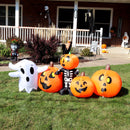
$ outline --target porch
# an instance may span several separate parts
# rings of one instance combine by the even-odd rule
[[[79,46],[90,47],[90,46],[93,40],[98,42],[98,47],[101,48],[102,40],[103,29],[101,27],[100,30],[95,30],[95,32],[94,33],[90,33],[90,30],[82,29],[70,29],[56,28],[52,28],[34,27],[30,27],[18,26],[20,27],[12,26],[0,26],[0,42],[6,42],[7,39],[12,37],[16,35],[16,29],[19,32],[17,36],[25,43],[29,40],[31,40],[32,39],[34,35],[38,35],[41,39],[44,38],[47,40],[52,36],[56,36],[56,38],[61,39],[59,40],[63,43],[65,43],[69,40],[73,41],[72,42],[72,46],[75,47]]]
[[[130,1],[128,0],[86,0],[58,0],[60,1],[54,0],[48,0],[44,1],[38,0],[39,1],[31,0],[27,1],[21,0],[8,1],[0,0],[0,7],[1,11],[0,16],[0,25],[5,25],[0,27],[0,41],[4,42],[9,36],[15,35],[20,38],[25,42],[33,36],[37,31],[40,36],[42,36],[41,31],[45,36],[49,34],[48,32],[52,32],[53,29],[47,28],[50,24],[49,20],[56,26],[55,30],[56,36],[61,38],[62,42],[66,42],[62,38],[66,31],[69,36],[68,39],[73,41],[73,46],[90,46],[91,41],[97,38],[99,42],[97,43],[101,44],[103,36],[103,43],[107,44],[107,46],[120,46],[124,32],[129,32],[129,16]],[[92,30],[97,30],[94,32],[99,32],[100,28],[103,28],[103,33],[95,34],[95,33],[90,36],[89,30],[87,30],[92,28],[90,28],[89,22],[92,17],[93,21]],[[110,32],[112,27],[116,28],[115,29],[114,34],[115,36],[113,38]],[[60,28],[66,28],[68,27],[72,29],[62,29]],[[45,10],[45,7],[48,7],[48,10]],[[48,18],[47,13],[49,16]],[[30,7],[32,8],[27,8]]]

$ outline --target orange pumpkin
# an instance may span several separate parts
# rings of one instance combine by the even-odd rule
[[[109,53],[106,49],[102,49],[102,53]]]
[[[77,56],[73,54],[65,54],[61,56],[60,61],[61,66],[65,69],[71,70],[72,69],[73,69],[77,67],[79,63],[79,60]]]
[[[123,39],[126,40],[127,38],[127,36],[124,36]]]
[[[107,97],[113,97],[117,95],[121,89],[122,85],[122,83],[121,78],[117,72],[110,70],[110,65],[107,65],[105,70],[103,69],[104,70],[99,70],[94,73],[92,77],[93,78],[91,78],[95,85],[96,89],[94,93],[100,96]]]
[[[104,49],[106,49],[107,45],[106,44],[102,44],[101,48]]]
[[[48,70],[41,73],[40,77],[39,75],[38,85],[41,90],[46,92],[53,93],[57,92],[63,87],[62,78],[62,73],[58,75],[55,75],[55,73],[58,69],[58,68],[53,66],[53,62],[51,62],[49,68],[48,66]]]
[[[82,76],[78,76],[73,79],[70,86],[70,89],[73,95],[77,97],[83,98],[92,96],[92,95],[94,92],[95,87],[93,82],[92,81],[89,77],[85,76],[85,72],[82,72],[81,75]]]

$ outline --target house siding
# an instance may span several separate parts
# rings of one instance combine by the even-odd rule
[[[26,26],[39,26],[48,27],[48,20],[45,18],[44,17],[45,13],[44,8],[45,5],[48,5],[49,6],[49,10],[52,22],[56,25],[56,20],[57,10],[57,6],[72,6],[73,8],[74,4],[73,2],[56,2],[52,1],[54,2],[48,1],[50,2],[38,0],[37,1],[36,3],[35,0],[29,0],[27,1],[21,0],[21,4],[23,5],[23,25]],[[42,12],[42,15],[39,14]]]
[[[74,7],[74,2],[49,1],[33,0],[20,0],[20,4],[23,5],[23,26],[37,26],[48,27],[48,20],[44,18],[45,13],[44,8],[45,5],[48,5],[49,7],[50,14],[52,22],[56,25],[57,13],[57,7],[59,6]],[[121,36],[117,38],[118,37],[113,37],[110,39],[103,39],[103,43],[105,43],[109,46],[110,45],[115,45],[117,46],[121,44],[122,38],[124,34],[124,32],[128,32],[129,37],[130,35],[130,25],[129,27],[130,19],[130,4],[125,4],[115,3],[117,4],[111,3],[103,3],[85,2],[79,2],[78,5],[78,7],[82,7],[85,8],[89,7],[96,8],[109,8],[113,9],[112,27],[118,28],[118,21],[120,16],[122,19],[122,25],[121,32]],[[12,1],[8,0],[1,0],[0,3],[1,4],[14,4],[15,2],[15,0]],[[42,15],[39,14],[42,12]]]
[[[8,0],[0,0],[0,4],[14,4],[15,2],[15,0],[10,0],[12,1]]]

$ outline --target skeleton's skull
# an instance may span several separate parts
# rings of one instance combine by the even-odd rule
[[[18,49],[18,45],[12,44],[11,43],[11,48],[14,52],[15,51]]]
[[[41,72],[42,72],[48,69],[48,67],[47,66],[41,67],[37,67],[35,63],[31,61],[25,59],[19,62],[14,65],[11,63],[9,63],[9,68],[10,68],[14,70],[18,70],[15,72],[10,72],[9,75],[11,77],[19,77],[19,91],[23,91],[25,89],[26,92],[29,93],[34,89],[36,90],[37,88],[37,83],[38,73]]]

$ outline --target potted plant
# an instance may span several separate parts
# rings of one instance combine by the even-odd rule
[[[6,40],[6,43],[7,47],[11,48],[11,58],[12,60],[16,60],[17,62],[18,53],[18,49],[22,48],[24,46],[23,41],[19,38],[15,36],[13,36],[9,38]]]

